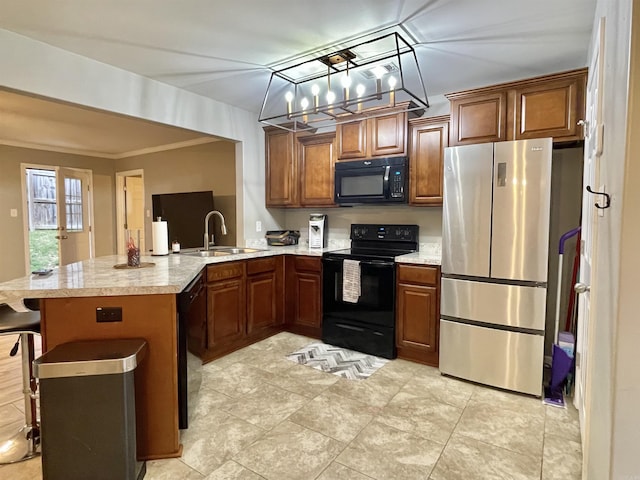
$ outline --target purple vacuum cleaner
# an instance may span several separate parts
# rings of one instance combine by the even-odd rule
[[[575,339],[573,334],[569,332],[559,332],[560,308],[564,246],[566,241],[580,232],[581,228],[577,227],[561,236],[559,243],[559,256],[556,307],[554,339],[554,344],[552,347],[552,357],[551,380],[549,386],[545,387],[545,394],[543,400],[545,404],[561,407],[565,406],[563,391],[563,387],[569,373],[572,371],[574,359]]]

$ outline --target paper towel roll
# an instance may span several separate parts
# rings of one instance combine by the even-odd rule
[[[152,255],[168,255],[169,252],[168,247],[168,236],[167,221],[153,221],[152,224]]]

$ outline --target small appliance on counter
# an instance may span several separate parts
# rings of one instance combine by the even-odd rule
[[[267,231],[265,237],[269,246],[276,246],[297,245],[300,234],[298,230],[279,230],[275,231]]]
[[[309,247],[322,249],[328,245],[328,237],[327,216],[324,214],[310,214],[309,225]]]

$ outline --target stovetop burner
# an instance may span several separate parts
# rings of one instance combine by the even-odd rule
[[[418,251],[418,225],[390,225],[368,224],[351,224],[351,248],[325,253],[325,257],[359,259],[377,259],[391,261],[397,256]]]

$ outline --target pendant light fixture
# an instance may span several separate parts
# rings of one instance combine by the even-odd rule
[[[381,115],[384,107],[393,106],[396,110],[419,111],[429,107],[425,86],[414,49],[399,33],[394,31],[374,38],[372,35],[349,46],[332,49],[326,47],[316,54],[303,57],[303,61],[293,62],[273,71],[268,84],[259,118],[260,122],[292,131],[310,130],[346,122],[355,114],[370,116]]]

